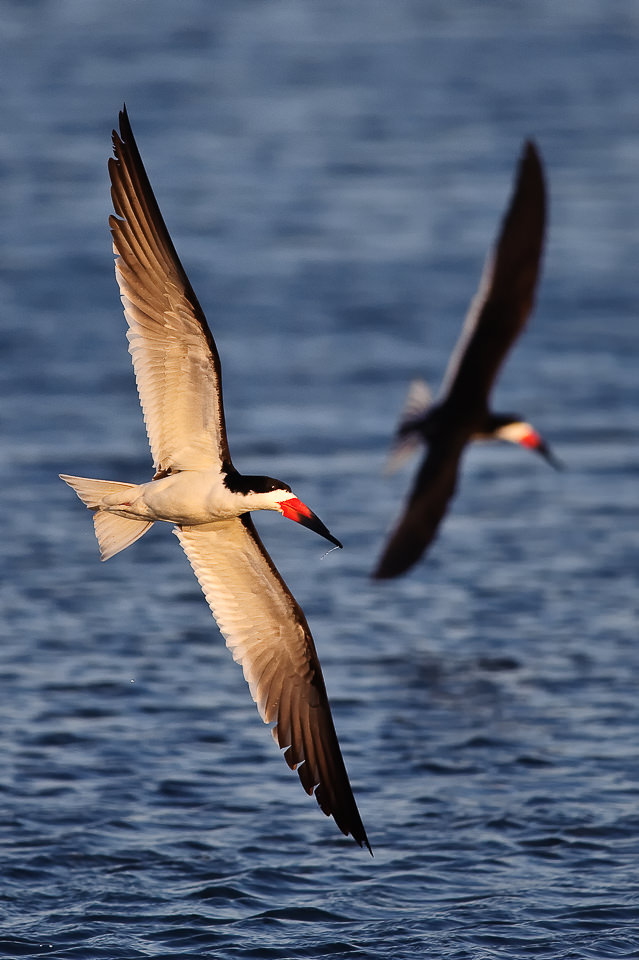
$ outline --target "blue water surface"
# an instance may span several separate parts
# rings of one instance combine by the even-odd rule
[[[0,956],[100,960],[144,958],[533,958],[593,960],[639,956],[639,647],[638,642],[639,404],[639,6],[619,0],[481,0],[5,0],[0,9],[0,286],[2,489],[0,699]],[[231,450],[239,470],[283,477],[346,545],[326,556],[321,540],[273,515],[258,518],[260,533],[310,621],[322,662],[342,748],[375,857],[342,836],[280,759],[167,524],[102,566],[89,517],[56,475],[61,472],[134,481],[149,479],[151,464],[126,344],[107,227],[110,132],[125,101],[162,210],[216,338],[222,359]],[[421,374],[437,387],[510,191],[514,168],[524,137],[535,137],[546,164],[551,202],[545,266],[535,314],[499,378],[495,404],[531,418],[567,466],[561,475],[519,448],[487,444],[468,451],[455,503],[427,560],[396,583],[371,583],[369,571],[408,489],[411,471],[383,477],[385,453],[410,379]]]

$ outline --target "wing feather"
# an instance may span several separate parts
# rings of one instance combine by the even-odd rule
[[[263,721],[276,724],[273,734],[289,766],[296,770],[305,789],[310,795],[314,792],[320,806],[327,815],[332,815],[341,831],[370,848],[347,775],[334,726],[318,656],[306,619],[261,543],[250,517],[246,516],[197,527],[176,528],[175,532],[190,562],[220,629],[235,660],[240,663]]]
[[[528,141],[524,147],[510,204],[503,221],[496,245],[486,264],[477,294],[472,302],[459,339],[451,357],[444,381],[443,392],[453,406],[459,398],[459,405],[469,410],[477,406],[485,407],[493,383],[506,354],[523,328],[532,308],[541,264],[546,216],[546,193],[541,159],[534,144]]]
[[[416,477],[411,495],[396,526],[388,540],[373,575],[377,580],[395,577],[409,569],[422,555],[435,536],[456,489],[460,458],[466,441],[465,437],[459,435],[450,440],[446,438],[431,442],[421,467]]]
[[[115,215],[110,218],[116,264],[116,273],[128,328],[127,335],[139,394],[156,471],[209,468],[230,462],[223,410],[220,361],[211,332],[174,247],[156,201],[132,133],[127,114],[125,109],[120,114],[120,133],[113,132],[114,157],[108,161]]]

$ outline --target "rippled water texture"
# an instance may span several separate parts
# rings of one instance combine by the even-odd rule
[[[1,957],[154,958],[594,958],[638,957],[639,726],[637,616],[638,518],[639,13],[633,3],[470,0],[268,0],[5,0],[0,9],[0,225],[2,489],[0,701]],[[214,331],[222,358],[231,449],[239,469],[285,478],[346,545],[327,556],[319,538],[274,516],[259,517],[260,532],[311,623],[323,664],[340,740],[375,858],[339,834],[280,759],[169,528],[155,530],[124,554],[101,566],[89,516],[57,477],[58,471],[136,481],[149,478],[150,460],[127,351],[107,228],[110,133],[124,99],[168,225]],[[508,195],[522,138],[535,136],[547,166],[551,198],[549,242],[536,313],[500,376],[495,405],[527,414],[567,465],[560,475],[523,450],[493,444],[468,451],[457,498],[428,560],[400,581],[374,585],[367,576],[409,484],[410,471],[384,478],[383,461],[408,382],[415,374],[439,382]]]

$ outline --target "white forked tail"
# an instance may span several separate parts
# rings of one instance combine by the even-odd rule
[[[99,544],[101,560],[105,561],[129,546],[141,537],[152,526],[153,521],[138,520],[122,517],[101,509],[104,497],[114,493],[123,492],[137,485],[133,484],[59,475],[72,488],[88,508],[94,511],[93,517],[95,532]]]

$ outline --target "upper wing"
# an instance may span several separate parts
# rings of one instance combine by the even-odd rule
[[[116,274],[128,327],[129,350],[132,355],[137,385],[156,470],[209,468],[230,460],[224,418],[219,357],[210,329],[175,250],[151,188],[124,109],[119,115],[120,133],[113,131],[114,157],[109,160],[112,199],[116,215],[109,218],[116,257]]]
[[[543,246],[546,212],[546,195],[541,161],[534,143],[526,142],[520,162],[517,179],[510,205],[504,219],[496,246],[485,267],[477,294],[472,302],[458,342],[452,355],[444,381],[443,392],[454,405],[458,401],[469,409],[477,404],[485,407],[490,390],[503,359],[524,325],[533,305]]]
[[[465,442],[457,436],[454,441],[430,441],[428,451],[416,478],[412,493],[401,517],[387,543],[373,575],[377,579],[393,578],[407,571],[421,556],[434,537],[455,491],[460,458]]]
[[[360,845],[370,846],[353,796],[334,727],[319,661],[311,634],[303,613],[286,586],[261,542],[250,517],[247,513],[241,517],[202,526],[177,528],[175,532],[189,560],[234,659],[241,664],[253,698],[265,723],[277,722],[272,732],[289,766],[297,771],[306,791],[315,795],[322,810],[333,817],[344,834],[351,834]]]

